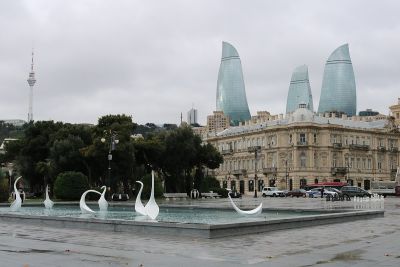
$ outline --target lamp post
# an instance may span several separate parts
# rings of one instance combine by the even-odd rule
[[[109,144],[108,142],[109,147],[108,156],[107,155],[108,163],[108,177],[106,183],[106,185],[109,192],[111,189],[111,167],[112,155],[112,151],[115,150],[115,145],[119,143],[119,141],[117,138],[117,133],[111,130],[107,131],[104,131],[105,136],[101,138],[101,142],[104,143],[106,143],[108,137],[109,141]]]
[[[349,185],[350,177],[350,164],[348,160],[347,167],[347,182],[346,180],[347,185]]]
[[[13,165],[14,164],[11,163],[7,164],[7,166],[9,177],[9,192],[12,192],[12,179],[13,169]]]
[[[285,172],[286,186],[286,190],[288,190],[288,162],[286,158],[285,163]]]
[[[248,148],[248,152],[256,154],[255,155],[255,171],[254,180],[255,184],[254,185],[255,189],[254,194],[254,198],[257,198],[257,178],[257,158],[258,154],[261,150],[261,146],[253,146]]]

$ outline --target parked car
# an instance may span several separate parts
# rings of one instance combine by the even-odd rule
[[[280,190],[276,187],[264,187],[261,192],[263,197],[269,196],[272,197],[284,197],[285,195],[285,191],[281,190]]]
[[[367,191],[361,188],[354,186],[346,186],[342,187],[341,191],[345,197],[355,197],[353,196],[362,197],[371,197],[371,194]]]
[[[228,193],[231,198],[240,198],[242,197],[241,193],[237,192],[236,190],[234,191],[230,190],[232,189],[227,189]]]
[[[336,192],[338,197],[341,198],[343,195],[343,193],[339,190],[335,188],[328,187],[324,188],[327,189],[329,191]]]
[[[308,196],[310,197],[319,198],[321,197],[321,193],[322,187],[318,188],[314,188],[308,191],[307,192]],[[323,197],[327,197],[329,195],[331,197],[338,197],[338,193],[331,191],[326,188],[324,188],[324,193]]]
[[[111,199],[114,201],[125,201],[129,200],[129,195],[127,194],[112,194]]]
[[[293,190],[292,190],[286,193],[286,196],[289,197],[305,197],[307,196],[307,192],[303,189],[295,189]]]

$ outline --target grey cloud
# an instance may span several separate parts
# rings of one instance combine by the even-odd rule
[[[400,23],[397,15],[400,5],[397,1],[277,1],[120,1],[114,2],[98,0],[76,1],[54,0],[34,1],[1,1],[0,6],[0,31],[4,37],[0,45],[0,92],[4,97],[0,98],[0,118],[26,118],[28,98],[28,87],[26,80],[30,65],[30,50],[33,42],[35,47],[37,84],[34,90],[34,116],[36,120],[49,119],[77,122],[96,122],[99,116],[111,113],[125,113],[133,116],[134,120],[141,123],[150,122],[179,122],[180,113],[186,114],[193,104],[199,111],[200,122],[205,123],[206,116],[215,109],[216,84],[223,40],[230,42],[237,48],[242,60],[248,101],[252,114],[259,110],[267,110],[274,114],[284,113],[291,74],[296,65],[308,64],[314,107],[318,106],[321,83],[325,61],[334,49],[344,43],[349,43],[357,82],[358,110],[372,108],[387,114],[387,106],[396,102],[398,96],[397,77],[399,70]]]

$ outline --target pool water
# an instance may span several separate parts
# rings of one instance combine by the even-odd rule
[[[199,208],[177,207],[161,207],[160,212],[157,218],[158,222],[184,223],[207,224],[223,224],[249,222],[254,222],[297,217],[325,214],[317,211],[290,211],[286,210],[278,211],[274,210],[264,211],[259,215],[245,216],[240,215],[233,210],[225,209]],[[82,214],[79,206],[65,205],[55,205],[52,210],[48,210],[43,207],[35,206],[24,206],[18,211],[12,212],[9,207],[0,207],[0,214],[14,214],[38,216],[53,216],[79,218],[92,218],[116,220],[141,221],[152,221],[148,217],[137,214],[132,206],[120,207],[110,206],[107,212],[100,212],[97,205],[87,205],[96,212],[93,214]]]

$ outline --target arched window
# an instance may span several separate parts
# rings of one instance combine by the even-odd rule
[[[248,183],[248,191],[250,192],[254,191],[254,181],[253,180],[249,180]]]

